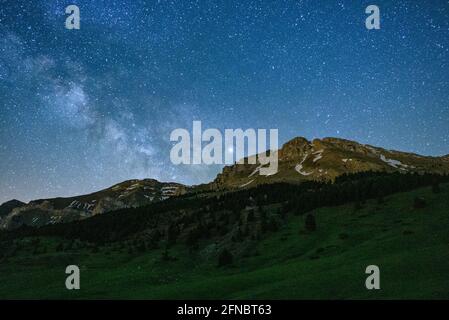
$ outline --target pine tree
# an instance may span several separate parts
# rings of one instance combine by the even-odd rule
[[[432,192],[435,194],[437,194],[441,192],[440,186],[438,182],[434,182],[432,185]]]
[[[306,216],[305,223],[305,227],[306,231],[308,231],[312,232],[316,230],[316,225],[315,216],[314,218],[313,214],[309,214]]]
[[[415,197],[414,200],[413,208],[414,207],[416,209],[421,209],[426,207],[426,202],[424,198],[419,197]]]
[[[233,256],[225,247],[220,253],[218,257],[218,265],[219,267],[228,265],[232,264],[233,260]]]

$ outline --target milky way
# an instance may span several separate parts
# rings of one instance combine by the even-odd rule
[[[281,144],[295,136],[316,137],[335,136],[389,148],[429,155],[449,154],[449,1],[439,1],[141,1],[137,0],[121,1],[7,1],[0,3],[0,202],[15,198],[22,200],[88,193],[127,179],[148,177],[191,184],[210,181],[221,167],[175,166],[169,161],[170,133],[175,128],[190,128],[193,120],[200,120],[206,128],[278,128]],[[81,30],[65,30],[65,6],[78,4],[81,14]],[[378,5],[381,13],[381,30],[365,29],[365,8],[372,3]]]

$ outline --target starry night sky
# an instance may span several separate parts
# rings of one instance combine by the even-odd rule
[[[449,1],[324,1],[241,1],[161,1],[124,0],[58,1],[50,0],[20,1],[0,0],[0,203],[13,198],[23,200],[88,193],[131,178],[153,178],[190,184],[206,182],[214,178],[220,167],[174,166],[169,161],[170,133],[175,128],[191,128],[193,120],[201,120],[204,128],[279,128],[280,145],[298,135],[309,139],[336,136],[393,149],[431,155],[449,154]],[[77,4],[81,12],[81,30],[65,30],[65,6]],[[365,8],[371,4],[379,5],[381,14],[381,30],[365,29]]]

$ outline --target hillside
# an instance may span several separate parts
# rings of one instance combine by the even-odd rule
[[[446,298],[449,287],[446,276],[449,269],[449,218],[447,210],[449,206],[449,184],[443,184],[439,193],[435,193],[428,187],[384,197],[381,201],[373,199],[358,205],[352,203],[313,210],[317,227],[316,231],[306,231],[304,227],[305,215],[295,215],[293,211],[288,213],[283,223],[257,240],[247,239],[237,245],[245,250],[239,253],[233,250],[234,260],[230,266],[217,267],[217,256],[220,249],[214,240],[202,239],[194,251],[186,246],[185,242],[179,241],[167,250],[164,246],[139,251],[138,246],[121,241],[98,246],[84,241],[74,241],[52,236],[28,237],[2,241],[3,257],[0,261],[0,298],[143,298],[148,299],[225,298],[350,299],[441,299]],[[81,291],[69,291],[64,288],[64,268],[73,263],[80,265],[82,275]],[[367,291],[364,286],[366,265],[377,264],[381,270],[381,291]],[[261,207],[269,215],[275,215],[279,207],[276,203]],[[414,198],[426,199],[424,208],[414,208]],[[6,245],[10,251],[5,253]]]

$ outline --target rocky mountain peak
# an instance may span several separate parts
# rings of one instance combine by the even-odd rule
[[[25,203],[15,199],[8,201],[0,205],[0,217],[8,215],[13,209],[18,208],[25,205]]]
[[[279,157],[287,161],[295,159],[300,155],[304,154],[310,147],[310,142],[306,139],[302,137],[297,137],[285,143],[279,151]]]
[[[302,137],[297,137],[285,143],[278,152],[279,169],[276,174],[269,176],[262,176],[257,173],[258,165],[238,165],[226,166],[210,186],[222,189],[247,188],[262,184],[278,182],[298,183],[305,180],[326,181],[333,181],[338,175],[369,171],[403,172],[449,174],[449,157],[427,157],[405,152],[389,150],[340,138],[327,137],[310,141]]]

